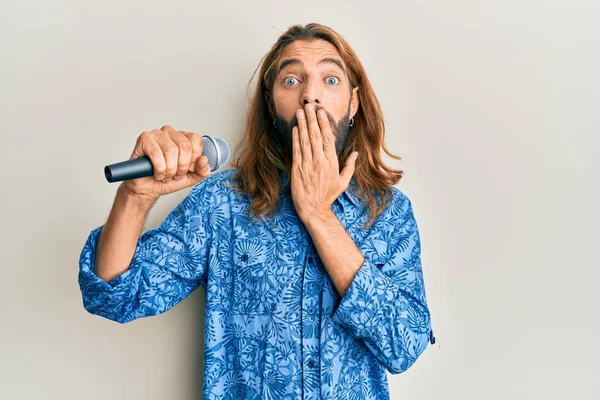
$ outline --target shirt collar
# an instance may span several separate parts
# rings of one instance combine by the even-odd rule
[[[346,199],[356,207],[359,207],[361,203],[357,196],[351,192],[351,187],[356,184],[355,178],[352,178],[348,188],[336,199],[342,203],[342,198]],[[286,191],[291,192],[291,186],[290,182],[284,187],[286,181],[288,177],[288,172],[284,170],[282,174],[281,184],[285,192]]]

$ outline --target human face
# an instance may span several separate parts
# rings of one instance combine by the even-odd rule
[[[292,116],[292,120],[288,122],[280,115],[276,111],[275,114],[276,127],[283,145],[283,152],[286,164],[289,167],[291,163],[292,145],[292,130],[294,126],[298,126],[296,113]],[[337,156],[339,157],[346,143],[349,130],[349,120],[350,108],[348,111],[337,123],[333,118],[330,113],[326,111],[329,122],[333,133],[336,138],[335,145]],[[315,109],[315,114],[321,107],[317,106]]]
[[[298,40],[293,42],[284,49],[277,65],[278,69],[272,91],[266,93],[266,99],[270,112],[276,122],[277,130],[282,140],[283,151],[287,166],[291,165],[292,143],[292,128],[297,125],[296,112],[307,104],[312,104],[316,110],[322,109],[326,111],[332,130],[336,138],[336,151],[339,156],[345,145],[349,130],[349,120],[356,114],[358,107],[358,87],[354,88],[351,93],[349,79],[345,71],[346,67],[335,47],[325,40],[318,39],[313,41]]]

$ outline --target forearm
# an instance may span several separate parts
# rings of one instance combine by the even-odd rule
[[[137,198],[124,192],[121,185],[117,190],[112,209],[99,237],[96,253],[94,272],[97,276],[107,282],[128,270],[136,248],[138,240],[149,212],[154,202]]]
[[[329,276],[334,284],[341,297],[343,298],[356,274],[360,268],[364,261],[364,257],[344,228],[335,214],[332,212],[323,216],[311,218],[305,225],[310,235]]]

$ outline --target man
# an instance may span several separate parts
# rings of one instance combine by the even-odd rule
[[[166,127],[140,135],[131,158],[147,154],[154,165],[154,176],[122,182],[106,224],[91,231],[80,258],[79,281],[86,311],[123,323],[168,311],[201,285],[206,293],[203,393],[205,399],[389,399],[386,370],[395,375],[409,368],[430,342],[434,343],[421,266],[419,235],[410,200],[394,186],[403,174],[382,164],[380,149],[385,149],[383,116],[363,68],[349,45],[332,29],[319,24],[290,27],[263,59],[259,82],[248,111],[247,130],[233,168],[210,175],[206,157],[202,156],[200,135]],[[192,186],[192,190],[159,227],[139,236],[148,211],[159,196]]]

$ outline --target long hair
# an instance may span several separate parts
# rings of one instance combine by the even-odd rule
[[[260,69],[259,80],[252,94],[246,118],[246,133],[235,149],[232,165],[239,169],[232,180],[235,184],[231,187],[248,195],[252,200],[248,210],[248,218],[251,212],[259,216],[272,215],[278,207],[282,184],[283,173],[286,169],[278,133],[273,123],[265,97],[265,91],[272,93],[276,71],[282,52],[286,46],[297,40],[312,41],[318,39],[326,40],[335,47],[347,67],[351,90],[358,85],[359,107],[354,117],[355,122],[348,135],[345,146],[339,157],[340,169],[354,149],[359,152],[353,177],[355,184],[349,189],[362,201],[367,202],[369,210],[369,219],[366,227],[370,227],[383,210],[391,203],[392,193],[390,186],[399,183],[404,171],[390,168],[383,163],[381,156],[381,149],[393,159],[402,159],[389,152],[384,142],[385,130],[382,110],[362,65],[352,48],[342,37],[329,27],[318,23],[311,23],[305,26],[294,25],[281,35],[259,64]],[[256,74],[255,70],[248,87]]]

